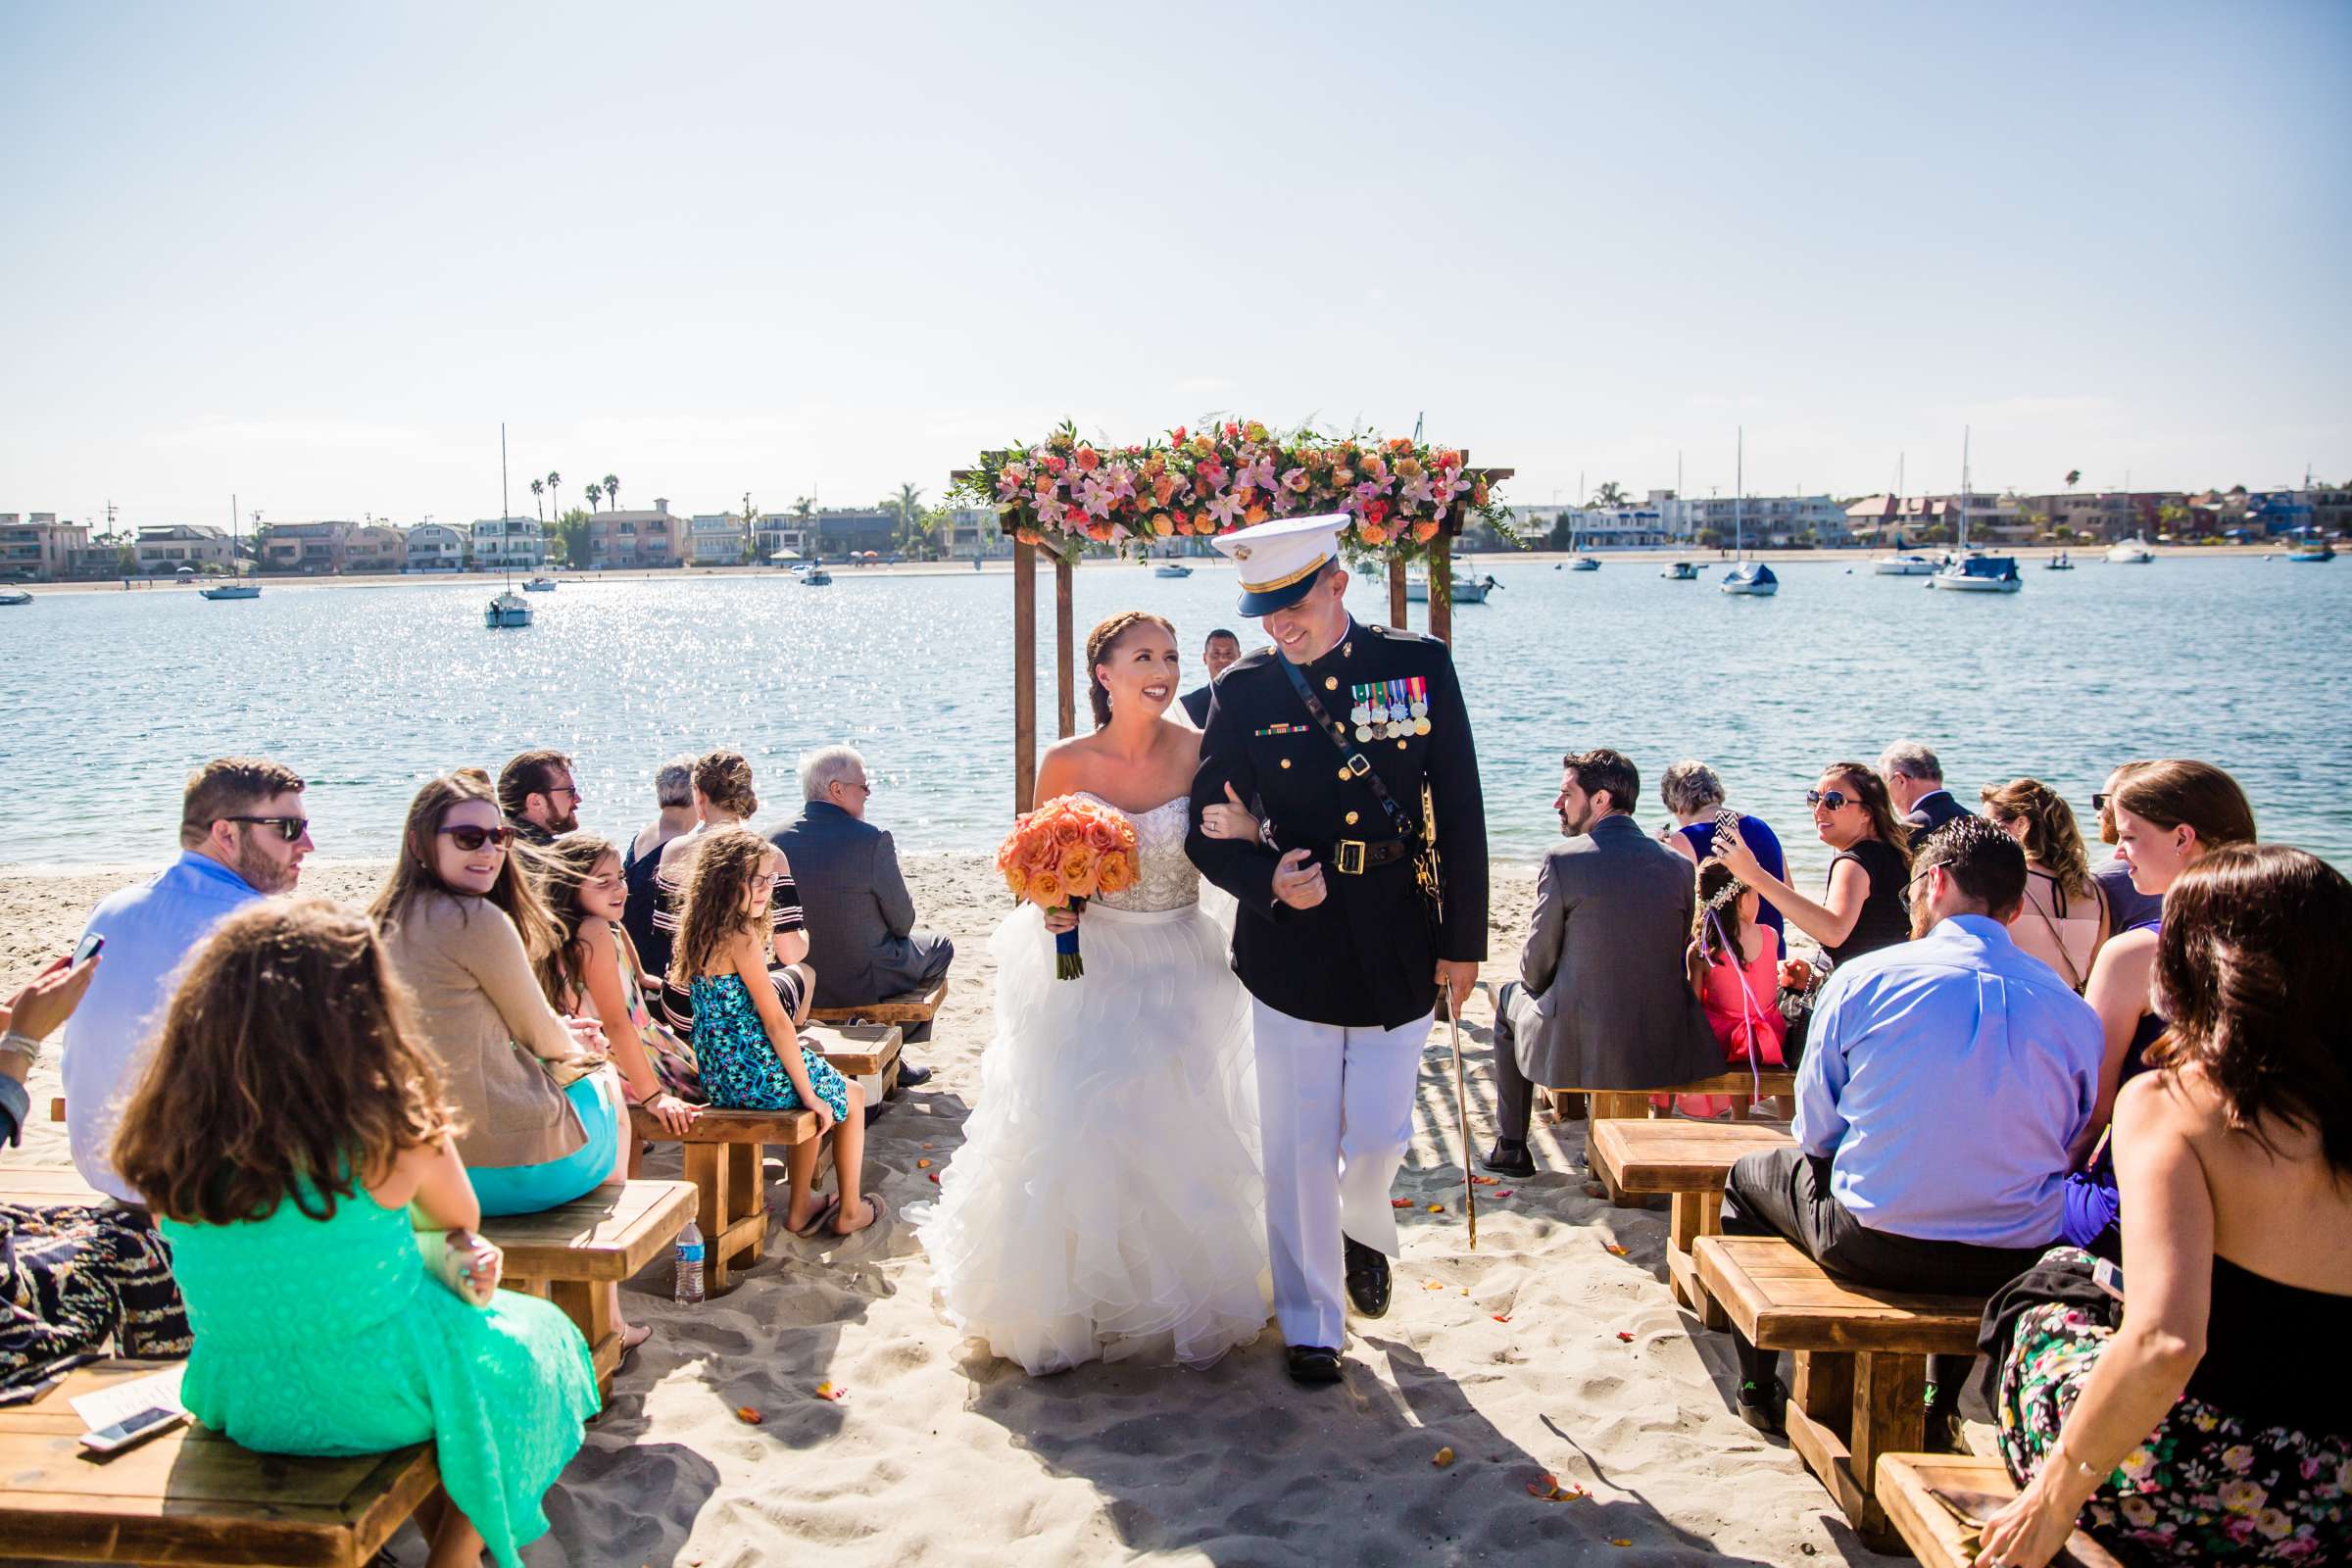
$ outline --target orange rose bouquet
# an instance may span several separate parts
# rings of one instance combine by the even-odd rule
[[[1098,894],[1120,892],[1133,884],[1137,874],[1137,841],[1133,824],[1113,810],[1075,797],[1059,797],[1020,817],[998,853],[997,867],[1015,896],[1049,910],[1082,909],[1086,901]],[[1084,974],[1076,929],[1055,934],[1057,979],[1072,979]]]

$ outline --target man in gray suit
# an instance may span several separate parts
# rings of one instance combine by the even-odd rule
[[[1535,1085],[1631,1091],[1671,1086],[1722,1071],[1723,1058],[1687,977],[1685,961],[1695,906],[1695,876],[1690,860],[1645,835],[1630,815],[1641,793],[1639,774],[1631,760],[1611,749],[1567,755],[1556,811],[1569,842],[1548,852],[1540,873],[1536,905],[1517,981],[1504,984],[1497,998],[1494,1058],[1497,1083],[1497,1142],[1481,1162],[1492,1172],[1528,1177],[1536,1168],[1526,1144]]]
[[[848,746],[813,751],[801,760],[800,770],[806,805],[801,815],[771,837],[789,862],[805,915],[815,981],[814,1006],[850,1006],[928,989],[946,975],[955,953],[948,937],[914,928],[914,906],[899,865],[891,835],[864,820],[871,793],[862,757]],[[901,1060],[900,1087],[916,1087],[930,1078],[931,1071]],[[928,1040],[930,1025],[910,1025],[904,1036],[909,1045]]]

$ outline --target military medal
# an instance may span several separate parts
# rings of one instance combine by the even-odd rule
[[[1353,734],[1354,738],[1359,744],[1368,742],[1374,738],[1372,728],[1366,723],[1359,723],[1354,727]]]

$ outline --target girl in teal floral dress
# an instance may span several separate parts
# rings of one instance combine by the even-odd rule
[[[694,1015],[693,1044],[704,1089],[711,1106],[772,1110],[809,1109],[833,1141],[839,1192],[820,1202],[813,1190],[817,1144],[809,1139],[786,1148],[791,1195],[785,1223],[797,1234],[853,1234],[883,1217],[881,1198],[860,1192],[863,1123],[862,1091],[799,1040],[797,1025],[806,1021],[806,1002],[790,1011],[767,968],[773,889],[790,874],[780,852],[748,828],[728,827],[707,833],[693,860],[671,969],[672,984],[682,980],[690,987]],[[798,1000],[813,995],[813,978],[798,965]]]
[[[2121,1318],[2079,1301],[2029,1297],[1998,1364],[2000,1448],[2023,1494],[1984,1528],[1980,1566],[2041,1568],[2078,1525],[2127,1563],[2332,1563],[2352,1555],[2352,1046],[2337,994],[2352,915],[2352,882],[2305,852],[2271,844],[2210,850],[2169,891],[2155,960],[2155,994],[2169,1026],[2116,1101],[2113,1145],[2122,1200],[2124,1291]]]
[[[559,1308],[539,1299],[494,1291],[500,1253],[471,1235],[479,1207],[452,1142],[453,1125],[434,1056],[417,1041],[371,922],[321,899],[263,900],[228,917],[201,950],[172,1001],[159,1043],[121,1123],[115,1164],[160,1217],[195,1336],[180,1397],[196,1419],[246,1447],[269,1453],[352,1456],[433,1442],[443,1489],[416,1515],[431,1544],[430,1568],[477,1565],[485,1545],[503,1568],[520,1568],[519,1547],[548,1530],[541,1499],[576,1450],[599,1399],[587,1345]]]

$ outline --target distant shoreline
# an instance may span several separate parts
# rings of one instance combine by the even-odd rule
[[[447,573],[357,573],[339,576],[269,575],[243,578],[270,591],[345,590],[419,586],[493,588],[510,583],[507,574],[467,571]],[[771,566],[687,567],[609,572],[560,566],[548,572],[565,585],[607,582],[677,582],[705,578],[790,579],[791,571]],[[1803,549],[1750,549],[1745,557],[1777,565],[1859,565],[1893,546],[1866,548]],[[966,576],[974,573],[969,560],[827,566],[837,580],[881,577]],[[1732,553],[1686,546],[1586,551],[1582,553],[1604,563],[1635,564],[1687,559],[1698,564],[1728,564]],[[1577,558],[1574,553],[1547,550],[1475,553],[1454,558],[1457,571],[1475,573],[1510,566],[1565,563]],[[2155,545],[2158,563],[2281,556],[2280,544],[2255,545]],[[41,597],[125,592],[120,579],[6,585]],[[2079,545],[1998,546],[1996,551],[2032,560],[2063,549],[2076,554],[2078,566],[2104,565],[2105,543]],[[225,582],[220,577],[186,579],[133,577],[133,593],[182,593]],[[1082,560],[1080,569],[1118,570],[1161,564],[1123,560]],[[1231,569],[1222,559],[1183,558],[1182,564],[1209,573]],[[981,574],[1010,575],[1012,564],[1008,559],[987,559],[981,563]],[[1920,545],[1905,550],[1932,555],[1947,547]]]

